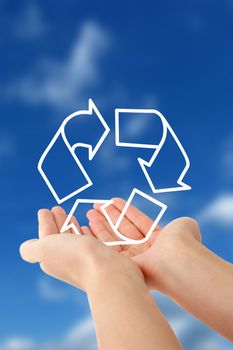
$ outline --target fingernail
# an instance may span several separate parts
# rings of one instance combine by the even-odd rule
[[[42,209],[39,209],[38,211],[38,215],[45,213],[50,212],[50,210],[46,208]]]
[[[87,218],[92,217],[95,212],[95,209],[90,209],[86,214]]]
[[[56,210],[61,210],[62,209],[63,211],[63,208],[59,206],[54,206],[54,208],[53,206],[51,210],[53,211]]]

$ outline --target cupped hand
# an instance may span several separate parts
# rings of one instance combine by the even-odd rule
[[[43,209],[38,212],[39,230],[39,238],[27,241],[22,244],[20,248],[21,257],[26,261],[32,263],[40,263],[41,268],[45,273],[70,284],[87,291],[102,276],[108,274],[125,274],[142,282],[143,276],[136,264],[115,252],[94,237],[89,228],[83,228],[83,232],[86,236],[80,236],[76,235],[71,231],[64,233],[60,233],[61,228],[67,216],[64,210],[60,207],[55,207],[51,210]],[[80,231],[81,229],[76,219],[73,216],[72,221]]]
[[[133,245],[123,245],[114,247],[120,254],[132,258],[137,264],[143,273],[150,288],[163,290],[163,281],[166,276],[163,276],[163,264],[172,263],[173,265],[176,261],[169,261],[171,254],[174,259],[175,254],[181,254],[185,244],[189,244],[190,241],[201,241],[201,235],[197,222],[190,218],[180,218],[173,221],[163,228],[157,227],[149,238],[145,243]],[[143,239],[147,234],[153,222],[149,217],[135,207],[130,206],[119,227],[119,231],[125,236],[132,239],[139,240]],[[90,228],[85,228],[85,231],[102,241],[112,241],[117,239],[101,210],[101,204],[95,204],[93,209],[87,213]],[[119,216],[125,205],[126,201],[120,198],[114,198],[111,206],[107,207],[107,212],[113,223],[116,223]]]

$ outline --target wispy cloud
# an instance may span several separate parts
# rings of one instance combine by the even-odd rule
[[[79,322],[72,327],[65,335],[63,340],[56,339],[53,341],[42,343],[35,342],[27,338],[13,337],[0,344],[0,350],[74,350],[79,349],[96,350],[98,349],[96,339],[94,326],[93,322],[91,318],[87,318],[81,322]]]
[[[124,130],[127,135],[133,136],[135,137],[141,135],[143,132],[145,128],[146,130],[147,125],[144,118],[139,118],[137,119],[129,119],[131,120],[126,123],[126,130]]]
[[[14,337],[12,338],[7,340],[1,345],[0,346],[0,350],[33,350],[38,349],[34,343],[30,340],[25,338],[20,338]]]
[[[231,346],[230,342],[229,342],[217,334],[208,327],[186,312],[164,295],[160,293],[154,293],[157,303],[173,329],[176,335],[183,345],[184,349],[195,350],[199,349],[212,350],[230,350]]]
[[[205,26],[204,20],[200,13],[196,11],[192,10],[193,11],[188,11],[188,12],[184,14],[183,18],[186,28],[194,34],[200,34],[202,33]]]
[[[89,350],[97,350],[97,343],[96,339],[95,332],[94,324],[91,318],[86,318],[83,322],[79,323],[72,328],[68,333],[66,337],[65,341],[63,345],[65,350],[66,349],[77,349],[77,347],[84,349],[85,348]]]
[[[221,151],[222,164],[224,171],[223,173],[224,177],[231,178],[233,178],[233,134],[229,136],[224,143],[222,148]]]
[[[166,316],[173,329],[185,348],[192,350],[200,349],[211,350],[230,350],[231,346],[229,342],[224,339],[205,326],[196,319],[188,314],[165,296],[159,293],[154,293],[155,297],[158,304],[162,311]],[[2,344],[0,344],[0,350],[74,350],[79,349],[96,350],[98,349],[96,340],[94,324],[92,319],[88,317],[82,321],[75,324],[66,333],[63,339],[59,341],[58,339],[45,343],[37,343],[32,340],[21,338],[13,338],[6,341]]]
[[[206,223],[216,223],[226,227],[232,227],[233,225],[233,191],[232,193],[228,193],[222,194],[215,198],[199,213],[198,217],[201,222]]]
[[[40,297],[44,299],[49,301],[58,302],[66,300],[70,295],[69,290],[70,292],[69,286],[63,284],[61,285],[57,285],[56,281],[53,280],[45,276],[40,278],[37,283],[38,291]]]
[[[12,28],[13,30],[13,34],[19,38],[28,40],[29,39],[36,39],[41,36],[44,35],[47,29],[47,26],[44,20],[40,9],[35,3],[31,2],[28,3],[28,4],[19,15],[19,16],[14,22],[14,24]]]
[[[70,51],[67,54],[64,62],[46,58],[39,65],[39,69],[35,69],[21,80],[17,82],[12,83],[8,91],[8,96],[19,98],[28,103],[32,103],[36,104],[41,103],[48,104],[54,108],[69,107],[71,108],[79,104],[88,89],[93,87],[100,81],[99,66],[100,59],[110,45],[110,37],[100,26],[92,22],[85,22]]]
[[[14,153],[15,147],[14,143],[12,139],[8,133],[1,131],[0,134],[0,160],[1,160],[7,157],[12,155]]]

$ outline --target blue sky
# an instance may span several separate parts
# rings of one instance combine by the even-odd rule
[[[109,2],[61,1],[22,1],[0,0],[0,167],[1,254],[0,323],[0,350],[59,349],[73,349],[76,345],[87,350],[96,349],[88,305],[84,294],[49,278],[44,276],[37,266],[30,266],[20,260],[18,253],[19,243],[37,234],[36,211],[41,207],[50,207],[56,204],[41,178],[36,168],[39,157],[64,118],[69,114],[80,109],[87,109],[88,97],[92,98],[105,117],[109,125],[113,125],[114,109],[118,107],[131,108],[157,108],[164,114],[180,138],[191,160],[191,168],[185,179],[192,187],[192,191],[157,197],[170,205],[163,219],[165,223],[177,216],[190,215],[200,220],[204,243],[224,258],[232,261],[233,251],[233,107],[232,102],[233,80],[233,46],[232,42],[233,24],[233,2],[229,0],[184,1],[119,1],[114,4]],[[165,297],[157,296],[162,308],[187,349],[230,349],[230,344],[181,310]],[[125,174],[127,163],[118,156],[114,165]],[[110,169],[107,175],[109,185],[116,182],[115,172]],[[110,147],[102,159],[103,164],[111,160]],[[122,177],[128,183],[129,173]],[[141,182],[137,176],[130,179]],[[98,169],[93,175],[101,176]],[[124,188],[118,185],[119,193]]]

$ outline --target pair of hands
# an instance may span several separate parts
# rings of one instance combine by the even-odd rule
[[[21,245],[20,252],[23,259],[31,263],[39,263],[45,273],[82,289],[88,292],[100,280],[108,276],[127,275],[141,283],[145,280],[149,288],[166,292],[166,276],[163,272],[163,266],[174,261],[168,261],[182,250],[182,246],[188,242],[201,239],[199,228],[193,219],[186,218],[176,219],[162,229],[158,227],[153,233],[148,241],[139,245],[127,245],[108,247],[101,242],[117,240],[101,211],[101,204],[95,204],[93,209],[88,212],[89,227],[80,227],[77,221],[73,216],[72,221],[83,235],[78,236],[71,231],[61,234],[60,230],[66,218],[66,212],[60,207],[55,207],[51,210],[43,209],[38,212],[39,226],[39,239],[27,241]],[[118,230],[127,237],[135,239],[142,239],[147,233],[153,222],[150,218],[136,208],[131,205]],[[112,205],[107,210],[112,221],[116,222],[125,204],[123,199],[115,198]]]
[[[185,218],[176,219],[163,228],[157,227],[147,242],[139,245],[126,245],[110,247],[101,242],[112,241],[116,239],[100,209],[101,205],[96,205],[87,214],[89,222],[89,227],[80,227],[76,219],[72,218],[73,222],[82,234],[78,236],[72,232],[60,233],[61,228],[67,216],[62,207],[56,207],[51,210],[39,210],[39,239],[28,241],[22,244],[20,250],[22,258],[31,263],[39,262],[43,271],[52,276],[82,289],[87,292],[92,310],[97,326],[99,343],[108,345],[99,348],[115,349],[122,348],[122,344],[132,343],[126,349],[135,349],[135,341],[138,349],[142,348],[147,338],[147,348],[179,349],[179,345],[173,346],[177,342],[150,297],[148,288],[160,291],[167,295],[193,315],[233,342],[232,320],[233,310],[232,306],[233,274],[233,265],[223,260],[205,247],[200,243],[201,237],[197,223],[193,219]],[[147,233],[153,221],[134,207],[130,207],[119,228],[120,232],[127,237],[141,240]],[[112,221],[116,222],[125,204],[123,199],[113,199],[113,203],[107,210]],[[128,324],[140,324],[141,329],[136,340],[134,332],[130,338]],[[124,325],[120,335],[112,333],[111,322],[118,324],[120,319]],[[169,339],[170,345],[166,347],[160,344],[165,344]],[[157,332],[153,329],[156,324]]]

